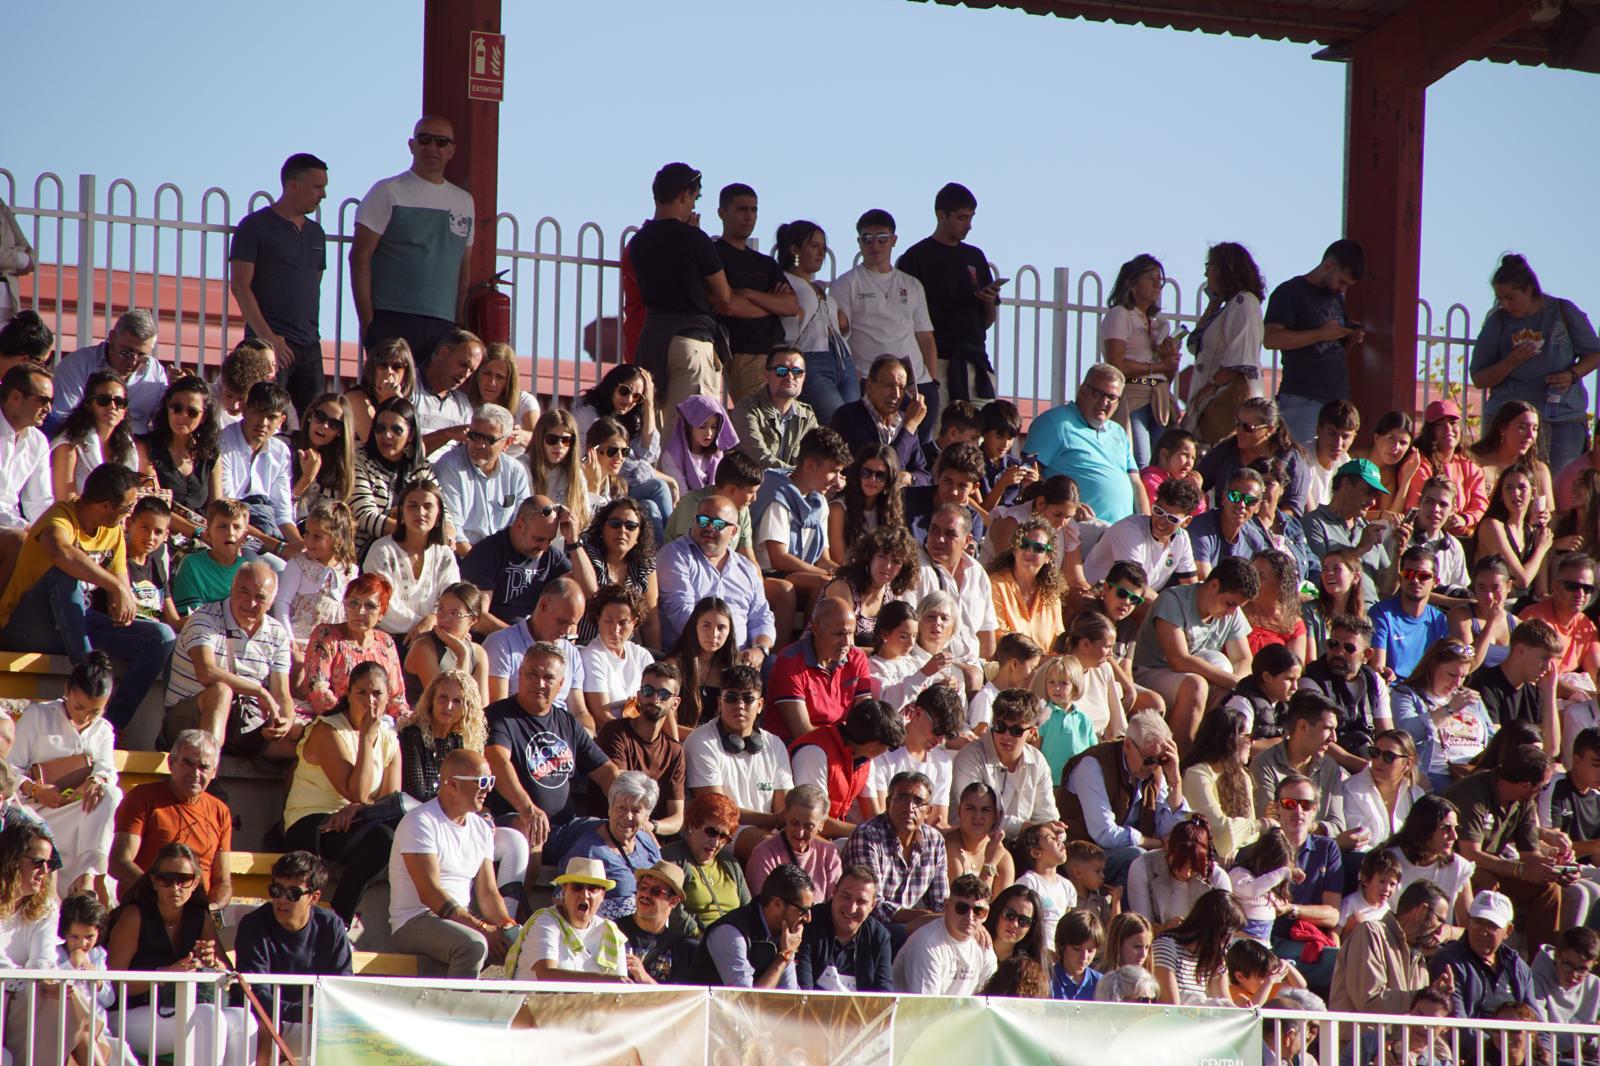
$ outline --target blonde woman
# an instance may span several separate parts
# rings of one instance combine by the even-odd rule
[[[536,438],[535,430],[540,418],[539,403],[534,395],[521,389],[516,355],[510,345],[496,342],[487,345],[483,359],[467,384],[466,391],[474,410],[485,404],[494,404],[503,407],[513,414],[514,427],[504,454],[511,458],[521,458]]]
[[[446,756],[457,750],[482,751],[488,737],[483,703],[475,679],[461,669],[447,669],[439,672],[423,690],[409,724],[398,733],[401,764],[401,790],[422,802],[432,799],[438,793],[440,768]]]
[[[589,521],[590,507],[584,463],[585,450],[581,443],[581,435],[573,415],[565,408],[553,407],[542,414],[534,425],[532,439],[525,456],[529,471],[532,492],[565,506],[574,515],[579,526],[586,527]]]

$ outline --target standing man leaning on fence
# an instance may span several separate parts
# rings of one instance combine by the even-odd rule
[[[350,254],[352,289],[364,346],[369,351],[379,342],[396,337],[404,338],[419,361],[426,360],[459,319],[468,283],[468,258],[474,235],[475,205],[470,193],[444,179],[446,167],[454,154],[455,137],[452,123],[439,115],[420,118],[408,143],[413,159],[410,170],[375,183],[357,208],[355,237]]]
[[[274,349],[277,382],[289,391],[297,412],[302,412],[323,393],[324,376],[320,338],[320,291],[326,264],[326,234],[317,220],[309,216],[325,198],[328,181],[327,164],[310,153],[297,153],[289,157],[280,170],[281,194],[275,202],[246,216],[237,227],[230,249],[231,291],[244,316],[247,335],[265,339]]]

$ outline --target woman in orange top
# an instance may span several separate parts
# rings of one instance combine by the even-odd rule
[[[1425,482],[1433,476],[1443,476],[1456,485],[1457,499],[1455,512],[1445,525],[1446,533],[1470,539],[1489,504],[1485,472],[1462,447],[1461,410],[1452,400],[1435,400],[1426,407],[1423,430],[1416,437],[1415,448],[1421,462],[1405,496],[1404,509],[1408,511],[1418,506]]]
[[[1300,612],[1298,571],[1292,556],[1275,549],[1259,551],[1252,560],[1260,578],[1260,591],[1255,599],[1244,605],[1245,616],[1253,628],[1247,640],[1252,655],[1268,644],[1285,644],[1302,662],[1306,662],[1307,628]]]
[[[1019,524],[1013,536],[1011,549],[998,557],[989,568],[994,606],[1000,632],[1018,632],[1029,636],[1042,648],[1049,648],[1064,629],[1061,596],[1065,588],[1065,580],[1054,559],[1057,532],[1046,520],[1034,516]]]

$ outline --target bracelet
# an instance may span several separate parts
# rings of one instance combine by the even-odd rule
[[[997,872],[997,868],[995,864],[989,863],[985,863],[980,866],[980,876],[992,878]]]

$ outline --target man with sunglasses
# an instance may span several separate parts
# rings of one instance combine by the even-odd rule
[[[766,357],[764,385],[739,399],[733,408],[732,418],[739,437],[737,449],[767,470],[791,471],[799,460],[800,443],[819,423],[812,406],[800,400],[806,371],[804,357],[799,349],[787,344],[772,346]]]
[[[949,896],[944,903],[942,920],[925,923],[909,936],[895,957],[893,967],[894,989],[900,993],[958,996],[973,995],[993,974],[997,966],[996,957],[986,938],[980,935],[989,908],[987,888],[975,874],[962,874],[951,883]]]
[[[1372,666],[1390,683],[1409,677],[1429,646],[1449,633],[1445,613],[1429,601],[1437,583],[1437,559],[1434,550],[1424,545],[1413,545],[1401,554],[1397,594],[1372,606],[1369,611],[1372,623]],[[1592,636],[1594,630],[1591,622],[1588,627]],[[1591,592],[1593,574],[1590,566]]]
[[[1369,652],[1375,644],[1373,622],[1358,615],[1336,615],[1328,620],[1328,631],[1322,656],[1306,664],[1300,690],[1319,693],[1333,703],[1336,716],[1334,741],[1325,751],[1347,773],[1358,773],[1365,768],[1376,735],[1392,726],[1393,718],[1389,687],[1381,674],[1367,663]],[[1301,758],[1309,758],[1308,753],[1315,744],[1303,747]]]
[[[888,783],[901,772],[920,772],[932,781],[932,804],[926,817],[928,824],[940,829],[948,827],[947,815],[955,754],[946,744],[962,734],[966,725],[966,715],[961,693],[951,685],[933,684],[923,689],[912,703],[903,709],[905,722],[904,743],[874,758],[866,791],[861,800],[862,810],[872,817],[887,810]],[[993,699],[985,707],[985,726],[989,724]]]
[[[494,829],[482,815],[487,798],[495,793],[496,778],[484,754],[460,748],[446,756],[440,766],[439,790],[434,798],[407,813],[396,828],[389,863],[390,921],[396,948],[425,958],[449,978],[476,978],[487,961],[500,962],[516,938],[519,926],[506,911],[493,868]]]
[[[1127,883],[1129,866],[1146,851],[1160,848],[1175,826],[1190,814],[1181,786],[1178,751],[1169,725],[1159,714],[1143,713],[1130,718],[1125,737],[1093,746],[1069,761],[1062,774],[1060,800],[1069,840],[1090,840],[1105,851],[1105,880],[1118,886]]]
[[[728,395],[736,402],[762,390],[762,369],[772,348],[784,340],[783,318],[800,315],[799,300],[772,256],[749,247],[749,239],[757,224],[758,200],[754,189],[745,183],[733,183],[723,187],[719,194],[717,214],[722,223],[722,234],[713,242],[731,290],[728,301],[716,305],[718,320],[726,332],[731,353],[727,371]]]
[[[1294,963],[1312,990],[1324,994],[1330,985],[1338,949],[1325,947],[1313,963],[1302,960],[1304,942],[1291,938],[1291,930],[1296,922],[1307,922],[1334,936],[1339,925],[1344,883],[1343,858],[1339,842],[1318,831],[1319,789],[1308,777],[1291,772],[1277,781],[1271,808],[1261,806],[1259,790],[1257,810],[1273,810],[1295,856],[1295,866],[1304,878],[1290,884],[1290,906],[1281,913],[1273,928],[1271,946],[1276,954]]]
[[[1320,586],[1320,562],[1329,552],[1339,549],[1352,549],[1360,557],[1362,569],[1363,603],[1374,603],[1379,599],[1380,584],[1385,593],[1394,585],[1396,557],[1389,523],[1385,520],[1367,520],[1366,514],[1387,491],[1376,466],[1368,459],[1351,459],[1334,473],[1332,495],[1327,504],[1306,513],[1302,519],[1302,527],[1312,560],[1317,560],[1316,568],[1307,578]]]
[[[1589,555],[1576,551],[1555,558],[1549,597],[1519,612],[1522,620],[1537,619],[1548,623],[1563,641],[1563,650],[1554,668],[1557,674],[1556,697],[1563,704],[1562,752],[1570,757],[1570,739],[1580,728],[1600,722],[1600,713],[1595,710],[1596,679],[1600,674],[1600,632],[1584,611],[1596,592],[1596,564]]]
[[[854,864],[843,869],[826,907],[816,910],[805,932],[796,965],[799,988],[847,992],[865,991],[888,992],[893,990],[891,937],[888,928],[873,915],[879,887],[878,875],[868,866]]]
[[[573,514],[544,496],[528,496],[526,487],[516,499],[509,523],[490,527],[459,562],[460,578],[475,585],[489,597],[488,610],[480,615],[476,631],[492,635],[508,627],[514,628],[534,611],[543,591],[551,582],[574,572],[574,563],[563,547],[554,546],[558,535],[566,545],[576,545],[579,531]],[[500,460],[501,469],[521,467],[521,463]],[[577,551],[578,566],[589,566],[582,553]],[[537,639],[554,639],[545,633]],[[465,476],[477,480],[478,473]],[[450,510],[453,519],[460,513]]]
[[[1136,562],[1144,568],[1150,588],[1158,592],[1174,584],[1188,584],[1196,581],[1196,561],[1187,527],[1201,499],[1200,489],[1188,478],[1169,478],[1158,487],[1155,501],[1147,513],[1130,514],[1115,522],[1101,534],[1084,559],[1085,578],[1092,583],[1103,582],[1113,565],[1120,561]]]
[[[383,340],[401,336],[419,360],[428,357],[461,318],[469,280],[469,256],[475,233],[476,208],[470,192],[446,180],[445,171],[455,153],[455,132],[449,119],[430,114],[417,121],[409,146],[413,161],[407,172],[375,182],[357,208],[355,237],[349,257],[352,290],[363,345],[369,352]]]
[[[1197,576],[1203,581],[1220,559],[1236,557],[1251,559],[1259,552],[1273,547],[1265,529],[1255,518],[1264,496],[1264,483],[1261,473],[1250,467],[1241,467],[1230,476],[1218,507],[1206,511],[1193,519],[1186,530],[1191,545]]]
[[[448,514],[455,528],[455,552],[464,558],[474,546],[493,533],[512,525],[522,503],[532,496],[526,465],[503,457],[515,426],[511,413],[497,404],[483,404],[475,410],[464,441],[452,446],[432,465]]]
[[[234,957],[238,973],[252,975],[350,976],[353,971],[353,949],[343,923],[330,908],[318,906],[329,874],[321,858],[304,850],[281,854],[272,865],[268,901],[240,918],[236,934]],[[304,1049],[311,1019],[304,1006],[304,986],[286,984],[275,989],[268,981],[250,982],[264,1002],[270,1003],[273,992],[277,991],[281,1034],[290,1045]]]
[[[27,529],[54,502],[50,475],[49,442],[40,429],[51,407],[54,385],[52,372],[41,366],[25,362],[6,370],[0,380],[0,581],[11,570]]]
[[[614,920],[626,939],[628,954],[638,958],[642,971],[652,982],[660,984],[688,984],[692,978],[691,968],[699,945],[692,923],[680,906],[685,897],[685,880],[683,868],[672,861],[662,860],[636,872],[637,893],[634,913]]]
[[[1062,474],[1072,477],[1080,490],[1082,500],[1101,521],[1115,523],[1135,513],[1148,513],[1150,502],[1136,464],[1128,434],[1112,417],[1121,399],[1126,380],[1123,373],[1108,363],[1097,363],[1088,368],[1073,401],[1045,412],[1031,422],[1024,449],[1037,456],[1042,478]]]
[[[798,866],[783,863],[770,873],[756,898],[719,919],[708,928],[695,964],[697,983],[733,987],[798,990],[795,960],[801,946],[806,925],[811,921],[815,892],[811,878]]]
[[[658,802],[650,814],[650,830],[658,836],[675,835],[682,829],[685,803],[686,764],[682,744],[666,727],[669,719],[674,721],[681,696],[682,679],[676,663],[668,659],[646,666],[634,706],[637,713],[631,717],[613,718],[600,725],[595,742],[621,771],[639,770],[659,784]],[[603,817],[610,809],[605,796],[591,792],[590,814]]]
[[[122,313],[105,341],[77,350],[61,358],[54,369],[54,392],[50,412],[41,429],[52,439],[64,424],[67,417],[83,398],[89,377],[98,370],[109,369],[120,375],[126,383],[129,402],[128,418],[136,436],[148,432],[151,420],[161,415],[161,404],[169,381],[166,369],[153,355],[157,346],[157,322],[153,313],[140,307]]]
[[[699,600],[712,595],[727,602],[732,612],[733,636],[741,662],[760,668],[772,651],[777,632],[773,612],[767,600],[761,572],[754,563],[731,547],[739,532],[738,509],[728,497],[712,494],[700,502],[690,534],[667,543],[657,555],[662,646],[673,647]]]

